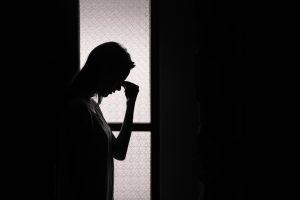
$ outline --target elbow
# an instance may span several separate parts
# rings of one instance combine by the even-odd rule
[[[117,160],[121,161],[125,160],[126,156],[126,154],[122,153],[114,153],[114,158]]]
[[[114,156],[115,159],[120,161],[124,161],[126,157],[127,156]]]
[[[127,146],[118,145],[114,145],[113,148],[113,154],[114,158],[120,161],[121,161],[125,160],[127,152]]]

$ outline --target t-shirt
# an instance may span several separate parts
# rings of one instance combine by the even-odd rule
[[[60,178],[60,188],[59,195],[64,199],[73,199],[71,198],[90,200],[94,199],[101,200],[113,200],[114,173],[113,152],[113,145],[115,138],[109,126],[104,118],[99,106],[94,100],[90,99],[77,98],[71,101],[64,114],[61,121],[60,142],[60,168],[59,172]]]

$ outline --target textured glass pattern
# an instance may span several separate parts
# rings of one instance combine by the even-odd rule
[[[136,65],[128,77],[127,80],[139,85],[140,91],[136,102],[136,106],[134,118],[134,122],[150,122],[150,85],[149,52],[149,20],[149,0],[80,0],[80,53],[81,67],[83,66],[90,51],[99,44],[109,41],[115,41],[120,43],[127,49]],[[126,108],[126,100],[123,89],[103,99],[101,108],[108,122],[122,122]]]
[[[150,149],[150,142],[151,144],[150,132],[133,132],[131,138],[127,154],[126,159],[123,161],[114,160],[115,169],[114,190],[114,200],[150,200]],[[117,135],[115,131],[114,133],[115,137]]]

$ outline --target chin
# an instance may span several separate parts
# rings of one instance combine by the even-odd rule
[[[103,92],[98,92],[99,95],[103,97],[107,97],[110,93],[107,91],[101,91]]]
[[[112,94],[112,92],[107,92],[102,96],[106,97]]]

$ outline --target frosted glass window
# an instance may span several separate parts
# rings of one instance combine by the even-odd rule
[[[80,0],[80,64],[82,68],[88,55],[93,48],[102,43],[110,41],[116,41],[126,47],[136,65],[128,77],[127,80],[137,84],[141,88],[136,102],[136,107],[134,117],[134,122],[141,122],[146,123],[150,122],[150,76],[149,61],[150,41],[149,24],[150,20],[149,15],[149,0]],[[126,98],[123,89],[122,90],[111,95],[103,99],[101,106],[102,111],[108,122],[122,122],[126,108]]]
[[[134,123],[148,123],[150,127],[150,31],[149,33],[150,25],[150,4],[149,0],[80,0],[80,68],[84,66],[88,55],[92,49],[102,43],[110,41],[115,41],[123,45],[129,52],[136,67],[132,69],[130,74],[127,80],[139,85],[140,91],[136,103],[134,118]],[[151,165],[150,161],[151,151],[151,133],[140,129],[139,132],[132,132],[127,154],[125,161],[114,160],[115,169],[114,178],[114,200],[150,200],[151,190]],[[123,121],[126,109],[126,99],[123,87],[122,90],[104,98],[100,106],[106,120],[108,122],[122,123]],[[116,137],[119,132],[113,132]]]
[[[127,154],[126,159],[123,161],[114,160],[115,169],[114,197],[115,200],[150,200],[150,151],[151,151],[150,147],[151,145],[150,132],[133,132],[131,138]],[[115,137],[117,135],[115,131],[114,133]]]

